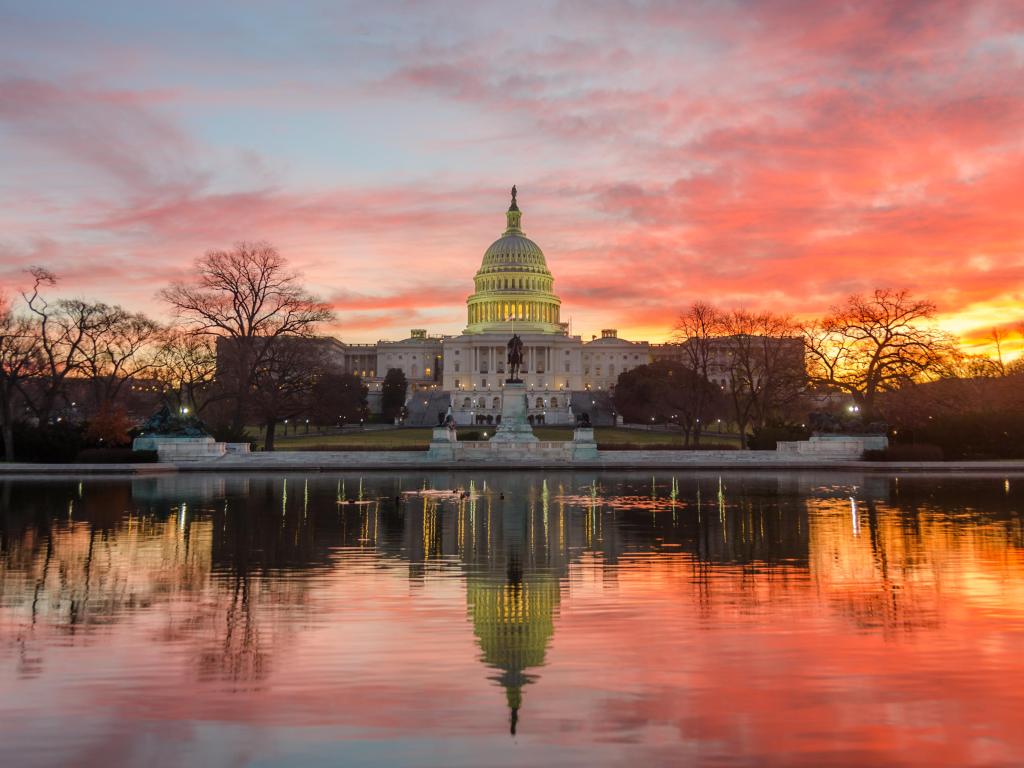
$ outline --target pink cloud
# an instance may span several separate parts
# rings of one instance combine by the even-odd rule
[[[1024,165],[1022,60],[1010,37],[1024,27],[1024,16],[1012,3],[868,3],[836,7],[808,2],[757,2],[734,6],[614,3],[587,10],[571,2],[524,21],[521,29],[477,27],[472,14],[454,24],[422,9],[423,34],[393,48],[382,66],[340,82],[282,81],[147,89],[11,78],[0,85],[0,121],[23,148],[74,164],[86,190],[74,189],[62,172],[37,185],[27,168],[18,168],[18,194],[4,196],[0,250],[4,281],[37,260],[64,274],[67,291],[104,293],[159,313],[152,296],[165,281],[184,274],[195,256],[242,238],[274,242],[339,311],[341,332],[361,341],[405,333],[411,322],[441,332],[458,332],[482,252],[501,229],[505,186],[519,182],[527,232],[544,248],[573,328],[586,334],[608,326],[656,340],[668,334],[679,308],[696,298],[802,313],[820,312],[851,291],[895,284],[934,297],[946,315],[1009,301],[1022,283]],[[219,99],[245,110],[262,103],[312,125],[324,115],[305,112],[328,100],[353,101],[360,114],[407,101],[409,116],[452,109],[449,130],[429,121],[402,151],[446,156],[445,173],[406,168],[381,170],[378,180],[312,184],[287,178],[287,161],[272,148],[244,148],[243,173],[176,115],[214,106]]]

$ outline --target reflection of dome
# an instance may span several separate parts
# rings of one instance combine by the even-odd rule
[[[468,326],[465,333],[509,332],[514,321],[516,331],[560,334],[559,315],[560,300],[553,292],[553,278],[547,267],[543,252],[537,244],[525,236],[520,227],[521,213],[517,205],[514,186],[512,202],[507,212],[507,230],[486,251],[480,268],[475,277],[475,293],[468,298]]]
[[[469,577],[467,601],[475,632],[481,646],[483,662],[502,672],[494,679],[504,687],[511,714],[511,730],[514,735],[522,696],[522,688],[534,680],[534,676],[527,674],[527,668],[543,666],[547,645],[554,632],[553,617],[559,601],[559,582],[551,575],[532,577],[524,581],[518,573],[511,572],[506,582],[496,582],[478,577]]]

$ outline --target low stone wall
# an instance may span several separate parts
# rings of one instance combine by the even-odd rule
[[[865,450],[880,450],[889,446],[886,435],[836,435],[815,435],[805,441],[779,441],[775,451],[784,456],[855,460],[863,458]]]
[[[157,451],[159,462],[195,461],[220,458],[227,453],[227,444],[215,441],[213,437],[206,436],[200,437],[180,437],[155,435],[135,438],[132,447],[134,451],[153,450]]]
[[[435,428],[433,439],[424,458],[428,462],[518,463],[522,462],[555,464],[597,459],[598,452],[592,428],[578,428],[574,433],[574,439],[570,441],[501,441],[494,439],[487,441],[459,441],[450,439],[452,434],[445,428]]]
[[[857,460],[780,454],[776,451],[686,450],[649,450],[601,451],[565,441],[560,443],[539,441],[537,450],[510,458],[508,454],[494,450],[485,443],[466,442],[452,444],[458,446],[447,457],[427,451],[326,451],[262,452],[245,455],[227,455],[211,461],[181,463],[181,469],[203,468],[211,470],[304,470],[308,471],[464,468],[514,469],[525,468],[645,469],[652,468],[727,469],[772,469],[836,467],[866,467],[867,463]]]

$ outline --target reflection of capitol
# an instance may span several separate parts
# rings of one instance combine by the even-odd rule
[[[482,652],[481,660],[498,673],[492,678],[504,688],[510,715],[510,729],[514,735],[525,686],[537,679],[534,670],[544,665],[546,650],[554,632],[554,621],[560,601],[560,580],[567,575],[566,509],[563,503],[552,511],[548,483],[518,482],[510,477],[502,479],[502,492],[489,492],[472,482],[465,492],[467,498],[456,498],[451,505],[453,513],[446,518],[453,527],[446,529],[438,520],[444,517],[442,505],[428,495],[417,501],[423,506],[420,514],[406,512],[408,541],[423,541],[423,548],[411,547],[409,553],[414,569],[420,569],[428,558],[456,555],[466,572],[467,611]]]
[[[554,632],[554,616],[559,600],[559,584],[551,575],[525,580],[514,563],[510,563],[506,582],[497,584],[470,576],[467,597],[475,633],[480,643],[484,663],[501,671],[496,679],[506,691],[506,696],[511,715],[511,730],[514,735],[524,686],[533,681],[526,669],[543,666],[548,643]]]
[[[881,477],[794,475],[689,475],[685,479],[585,474],[439,473],[421,477],[211,477],[196,475],[141,478],[131,481],[53,481],[44,486],[4,482],[0,506],[0,637],[17,639],[21,675],[39,675],[47,660],[40,650],[49,636],[84,635],[97,624],[112,627],[163,604],[170,607],[156,641],[191,644],[199,678],[260,685],[311,613],[324,575],[342,584],[370,562],[414,585],[447,578],[465,581],[466,614],[489,678],[503,689],[513,733],[544,666],[560,614],[571,610],[582,569],[589,568],[603,588],[617,590],[620,579],[704,618],[730,617],[741,604],[756,610],[767,595],[773,605],[810,601],[856,628],[930,629],[943,621],[942,591],[952,587],[981,601],[999,577],[1024,572],[1024,541],[1012,510],[993,506],[989,517],[979,517],[979,499],[967,485],[946,495],[972,523],[952,534],[952,520],[915,496],[911,485]]]

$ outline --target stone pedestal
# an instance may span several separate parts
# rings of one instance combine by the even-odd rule
[[[490,442],[505,443],[534,443],[538,441],[528,420],[528,396],[525,384],[521,383],[510,383],[506,382],[503,388],[501,422]]]
[[[886,435],[868,434],[817,434],[805,441],[778,442],[776,448],[777,453],[793,456],[808,457],[825,459],[850,460],[861,459],[867,450],[883,450],[889,445]]]
[[[569,449],[571,459],[596,459],[598,456],[598,450],[594,435],[594,431],[592,427],[577,427],[574,431],[572,440]]]
[[[447,442],[456,442],[456,431],[445,426],[435,426],[432,431],[432,443],[438,442],[442,443]]]
[[[452,460],[456,458],[457,442],[457,435],[456,430],[450,429],[446,426],[435,426],[433,429],[431,442],[428,448],[428,455],[431,459],[438,460]]]
[[[213,437],[208,436],[196,437],[182,437],[153,435],[135,438],[133,442],[133,450],[157,450],[159,461],[186,461],[223,457],[228,449],[225,443],[215,441]]]

